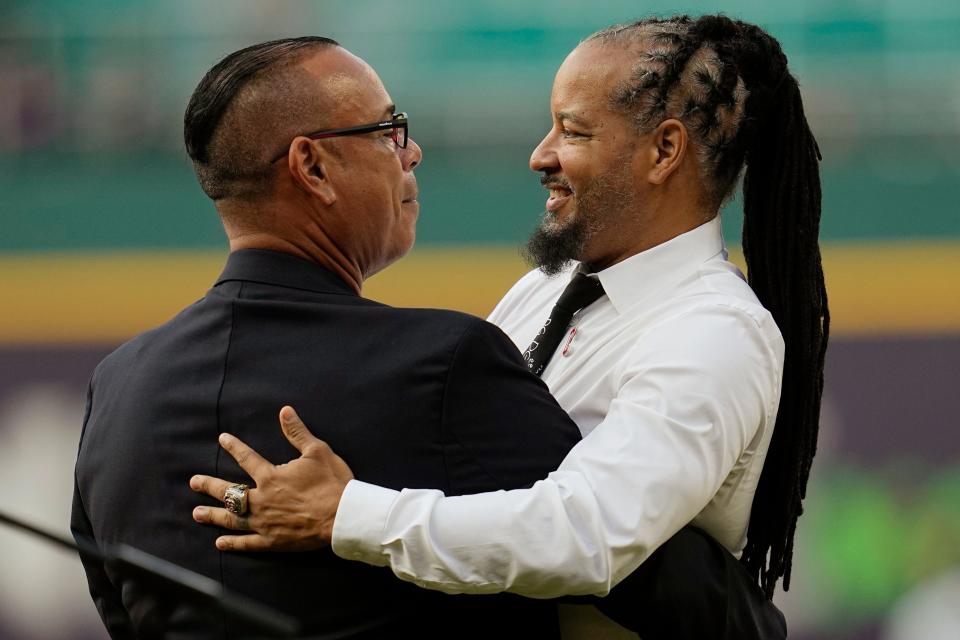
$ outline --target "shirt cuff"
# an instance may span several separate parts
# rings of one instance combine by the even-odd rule
[[[332,551],[343,559],[361,561],[377,566],[385,566],[389,564],[389,559],[382,549],[382,537],[390,510],[399,495],[398,491],[373,485],[353,479],[349,481],[341,497],[335,517],[331,543]]]

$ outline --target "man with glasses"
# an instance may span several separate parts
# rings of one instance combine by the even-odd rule
[[[272,426],[279,406],[293,398],[302,412],[331,427],[323,435],[352,458],[357,474],[384,485],[433,487],[460,494],[526,486],[558,465],[580,434],[539,380],[528,373],[509,339],[493,326],[471,316],[442,310],[392,308],[360,297],[363,280],[404,255],[413,244],[419,205],[414,170],[422,160],[421,148],[407,136],[407,117],[397,111],[376,73],[364,62],[326,38],[301,38],[258,44],[227,56],[207,73],[192,96],[185,114],[185,141],[203,191],[214,201],[232,250],[223,272],[207,295],[164,325],[133,339],[109,356],[93,373],[77,465],[72,529],[102,542],[128,544],[222,581],[223,585],[298,617],[309,637],[557,637],[556,605],[515,596],[451,597],[397,580],[390,571],[341,560],[328,550],[301,554],[227,555],[214,549],[215,530],[198,528],[188,517],[196,498],[186,483],[195,471],[239,477],[242,472],[216,445],[218,432],[237,432],[277,463],[297,454]],[[93,598],[112,638],[134,638],[163,627],[166,637],[243,637],[245,632],[228,618],[204,619],[202,606],[159,601],[132,575],[88,559],[84,562]],[[236,487],[233,498],[242,504],[243,491]]]

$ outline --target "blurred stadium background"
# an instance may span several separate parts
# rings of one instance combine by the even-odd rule
[[[823,149],[824,208],[822,238],[835,327],[828,363],[821,443],[796,550],[793,589],[775,599],[788,615],[793,639],[956,639],[960,618],[960,446],[955,404],[960,367],[960,4],[953,0],[835,0],[694,2],[456,1],[192,2],[185,0],[0,0],[0,397],[0,507],[61,531],[67,528],[73,464],[87,377],[98,360],[122,340],[165,319],[203,293],[217,275],[227,250],[214,211],[195,183],[181,144],[182,109],[202,73],[222,54],[273,37],[312,34],[330,35],[375,66],[400,108],[411,113],[411,133],[424,148],[418,245],[406,260],[370,281],[366,295],[398,305],[451,307],[484,315],[524,268],[515,249],[539,218],[544,194],[527,165],[528,154],[549,126],[548,97],[554,72],[566,53],[595,28],[647,14],[722,12],[761,24],[780,39],[804,90],[809,117]],[[104,637],[76,561],[13,533],[0,530],[0,639]],[[734,204],[723,218],[729,244],[738,244],[741,214]]]

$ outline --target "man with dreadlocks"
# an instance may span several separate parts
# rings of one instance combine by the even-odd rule
[[[639,567],[655,549],[688,523],[703,529],[739,558],[770,599],[780,578],[788,589],[794,534],[815,448],[829,318],[818,244],[820,210],[819,151],[805,119],[799,88],[777,41],[756,26],[721,16],[679,17],[612,26],[590,36],[569,55],[557,73],[551,100],[553,127],[534,152],[530,163],[550,192],[543,222],[526,247],[539,268],[518,281],[490,317],[512,338],[586,436],[553,474],[528,489],[460,497],[424,490],[393,491],[355,481],[335,455],[317,446],[309,479],[278,467],[250,493],[250,517],[238,520],[218,509],[198,519],[257,533],[220,539],[222,549],[256,550],[331,543],[338,556],[391,567],[399,577],[436,590],[481,593],[508,591],[536,597],[605,593]],[[744,247],[750,285],[727,259],[717,215],[743,173]],[[219,480],[195,477],[194,487],[216,495]],[[235,439],[226,448],[240,460],[253,453]],[[304,441],[312,436],[294,419],[285,429]]]

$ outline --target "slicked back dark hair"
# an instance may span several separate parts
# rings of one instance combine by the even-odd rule
[[[236,195],[233,185],[251,177],[257,171],[265,172],[268,167],[246,166],[256,164],[249,159],[237,158],[235,154],[225,153],[220,156],[211,152],[212,143],[226,114],[239,92],[264,71],[284,64],[295,63],[314,50],[340,44],[330,38],[314,36],[275,40],[254,45],[229,54],[210,69],[203,77],[190,98],[184,116],[184,139],[187,153],[193,161],[201,185],[208,196],[215,200]]]
[[[591,35],[586,42],[622,46],[638,54],[630,81],[614,90],[611,102],[633,119],[641,130],[651,130],[666,118],[677,118],[685,124],[706,182],[706,199],[715,207],[729,196],[745,166],[743,181],[744,224],[742,241],[750,284],[763,306],[771,312],[785,340],[785,359],[780,402],[776,424],[752,507],[747,543],[741,559],[770,599],[781,576],[784,590],[789,589],[794,535],[817,442],[825,354],[829,332],[829,313],[818,241],[821,204],[819,169],[820,152],[805,117],[799,88],[778,42],[757,26],[712,14],[695,19],[685,16],[615,25]]]

